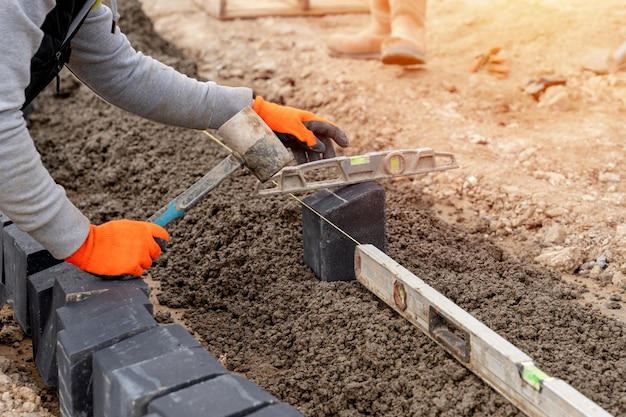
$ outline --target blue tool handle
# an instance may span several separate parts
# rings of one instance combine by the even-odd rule
[[[179,218],[183,217],[186,212],[194,206],[211,191],[219,185],[222,181],[244,165],[243,159],[234,154],[232,154],[223,160],[215,167],[190,187],[151,216],[148,221],[164,227],[172,221]]]
[[[169,223],[175,219],[183,217],[186,211],[181,210],[177,210],[176,205],[176,199],[174,199],[161,209],[154,214],[148,221],[150,221],[162,227],[164,227]]]

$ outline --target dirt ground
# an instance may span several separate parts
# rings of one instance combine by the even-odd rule
[[[350,155],[379,150],[427,147],[456,154],[460,169],[423,177],[381,182],[387,196],[387,254],[533,358],[542,370],[567,382],[615,416],[626,416],[626,168],[622,162],[626,153],[626,72],[600,74],[582,68],[588,53],[616,49],[626,38],[626,6],[618,0],[516,0],[431,0],[427,16],[428,64],[418,68],[387,67],[376,61],[354,61],[330,58],[324,42],[331,33],[356,31],[367,25],[367,14],[218,21],[205,14],[194,1],[136,0],[121,3],[120,25],[137,48],[192,76],[232,85],[247,85],[269,100],[315,111],[346,129],[352,144],[340,153]],[[308,416],[517,416],[523,414],[358,283],[320,283],[303,261],[300,204],[290,197],[255,198],[255,177],[242,169],[171,229],[171,245],[146,277],[154,285],[160,320],[180,319],[230,371],[240,373]],[[51,87],[38,98],[29,123],[45,164],[80,208],[96,223],[120,217],[144,219],[218,163],[226,154],[200,132],[156,125],[108,106],[64,72],[59,96]],[[0,335],[0,355],[10,358],[9,375],[42,396],[36,416],[59,415],[51,390],[43,388],[29,358],[28,338],[21,340],[5,306]],[[505,80],[466,71],[475,56],[498,44],[512,72]],[[531,91],[541,80],[560,84]]]

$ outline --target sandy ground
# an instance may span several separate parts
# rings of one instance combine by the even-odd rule
[[[380,62],[339,60],[326,55],[325,38],[335,31],[356,31],[367,24],[367,14],[218,21],[208,16],[192,1],[144,0],[143,11],[137,1],[123,2],[121,26],[138,49],[194,76],[230,85],[249,85],[267,99],[308,109],[334,121],[349,133],[352,143],[343,153],[349,155],[378,150],[425,147],[454,153],[462,168],[421,178],[386,181],[388,255],[532,357],[544,371],[567,382],[614,415],[626,417],[626,229],[623,210],[626,203],[625,133],[626,73],[600,74],[583,69],[580,62],[595,48],[616,49],[626,38],[626,7],[618,0],[580,1],[532,0],[431,1],[428,12],[428,64],[417,68],[385,67]],[[172,242],[167,252],[150,271],[163,320],[170,316],[182,320],[201,342],[233,372],[239,372],[308,416],[513,416],[521,413],[358,283],[320,283],[302,260],[301,206],[290,197],[254,198],[255,178],[241,170],[171,229]],[[201,133],[156,125],[109,107],[65,73],[60,97],[50,88],[37,101],[30,125],[46,165],[80,208],[96,222],[123,217],[143,219],[219,162],[226,155]],[[12,335],[0,340],[0,356],[10,357],[14,377],[44,397],[43,406],[58,414],[50,391],[42,388],[28,358],[28,338],[22,340],[4,309],[2,332]],[[512,71],[506,80],[466,71],[476,55],[499,44]],[[537,96],[530,95],[529,82],[543,79],[566,83],[542,90]],[[143,12],[150,16],[156,32],[170,44],[155,35]]]

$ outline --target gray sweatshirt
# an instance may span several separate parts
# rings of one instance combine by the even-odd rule
[[[38,241],[56,258],[63,259],[74,253],[87,238],[90,222],[68,199],[63,188],[57,184],[44,167],[27,128],[21,109],[25,100],[24,91],[30,80],[30,63],[41,42],[43,34],[40,28],[46,16],[55,5],[55,0],[4,0],[0,10],[0,107],[0,211],[6,215],[22,230]],[[103,99],[125,110],[158,122],[194,129],[217,128],[241,109],[252,104],[252,91],[247,88],[233,88],[192,79],[157,61],[134,50],[118,28],[111,34],[112,12],[107,6],[101,5],[91,11],[71,42],[72,52],[68,68],[86,85]]]

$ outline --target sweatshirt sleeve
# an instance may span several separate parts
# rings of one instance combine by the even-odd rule
[[[107,6],[101,5],[90,13],[72,41],[72,52],[68,68],[85,84],[106,101],[129,112],[160,123],[195,129],[218,128],[231,117],[245,107],[252,105],[252,90],[245,87],[231,87],[221,86],[213,82],[200,82],[176,71],[172,68],[133,49],[125,35],[117,28],[111,33],[112,12]]]
[[[89,231],[89,221],[68,199],[63,188],[55,182],[43,165],[28,130],[21,109],[25,99],[24,91],[30,80],[30,62],[42,39],[42,34],[39,28],[49,10],[54,6],[54,1],[26,2],[19,0],[6,0],[0,8],[0,35],[3,40],[0,44],[0,55],[5,58],[0,61],[0,134],[0,210],[12,220],[20,230],[28,233],[41,244],[56,258],[63,259],[75,252],[85,240]]]

